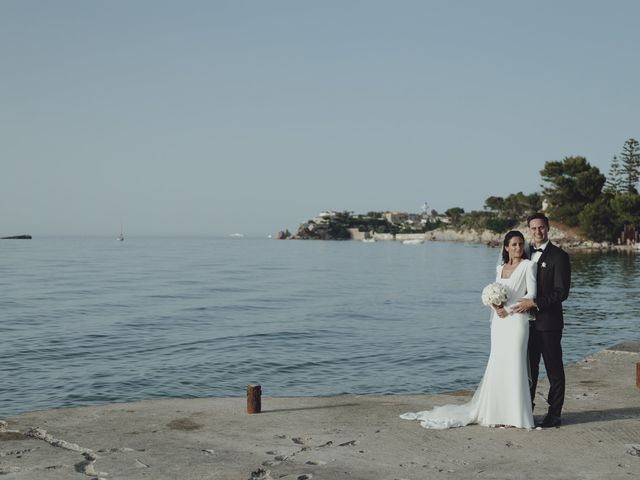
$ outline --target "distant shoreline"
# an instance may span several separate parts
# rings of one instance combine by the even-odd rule
[[[439,228],[422,233],[376,233],[362,232],[355,229],[349,229],[351,236],[349,240],[369,242],[380,241],[390,241],[409,242],[428,241],[462,243],[484,245],[491,247],[499,247],[506,232],[499,233],[489,230],[478,231],[473,229],[461,230],[450,228]],[[549,236],[552,242],[565,250],[576,251],[615,251],[629,253],[640,253],[640,244],[618,245],[608,242],[597,242],[583,239],[564,230],[551,226]],[[300,237],[294,235],[283,239],[302,240],[314,240],[316,239]],[[527,234],[527,226],[523,224],[513,228]]]

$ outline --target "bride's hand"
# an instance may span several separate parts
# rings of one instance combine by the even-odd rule
[[[507,310],[502,306],[501,306],[494,307],[494,308],[499,317],[502,318],[506,317],[508,314]]]

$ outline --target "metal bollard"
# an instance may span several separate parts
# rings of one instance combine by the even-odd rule
[[[261,413],[261,386],[258,384],[247,384],[247,413],[252,414]]]

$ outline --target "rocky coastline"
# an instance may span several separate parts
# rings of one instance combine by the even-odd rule
[[[559,228],[551,226],[549,234],[550,239],[557,245],[566,250],[578,251],[582,250],[587,251],[612,251],[616,250],[629,251],[640,251],[635,245],[618,245],[608,242],[595,242],[584,238],[566,228]],[[500,245],[506,232],[498,233],[488,230],[458,230],[451,228],[442,228],[422,234],[424,240],[433,241],[460,242],[464,243],[483,244],[488,246],[497,247]],[[528,229],[526,224],[521,224],[514,227],[513,230],[518,230],[522,232],[527,236]],[[404,240],[403,235],[399,234],[395,240]],[[418,238],[413,233],[412,238]]]
[[[334,240],[377,241],[422,241],[455,242],[486,245],[490,247],[498,247],[501,243],[506,232],[499,233],[490,230],[460,229],[447,226],[425,232],[415,233],[385,233],[363,232],[355,228],[348,229],[349,238],[332,238],[327,229],[317,228],[309,228],[309,224],[301,224],[295,234],[290,233],[289,230],[279,231],[275,238],[280,239],[303,240]],[[617,245],[610,242],[597,242],[586,239],[583,235],[568,227],[562,225],[558,227],[551,226],[549,236],[555,244],[566,250],[575,251],[616,251],[634,253],[640,253],[640,244]],[[527,225],[523,223],[511,228],[527,234]]]

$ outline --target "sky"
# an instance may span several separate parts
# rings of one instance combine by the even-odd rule
[[[638,60],[640,3],[633,1],[459,1],[293,0],[171,1],[1,0],[0,5],[0,236],[28,233],[34,235],[117,235],[122,221],[126,235],[268,235],[297,225],[324,210],[419,212],[423,202],[441,212],[451,207],[481,210],[487,197],[541,191],[540,171],[546,162],[580,154],[605,174],[627,138],[640,136],[640,64]]]

